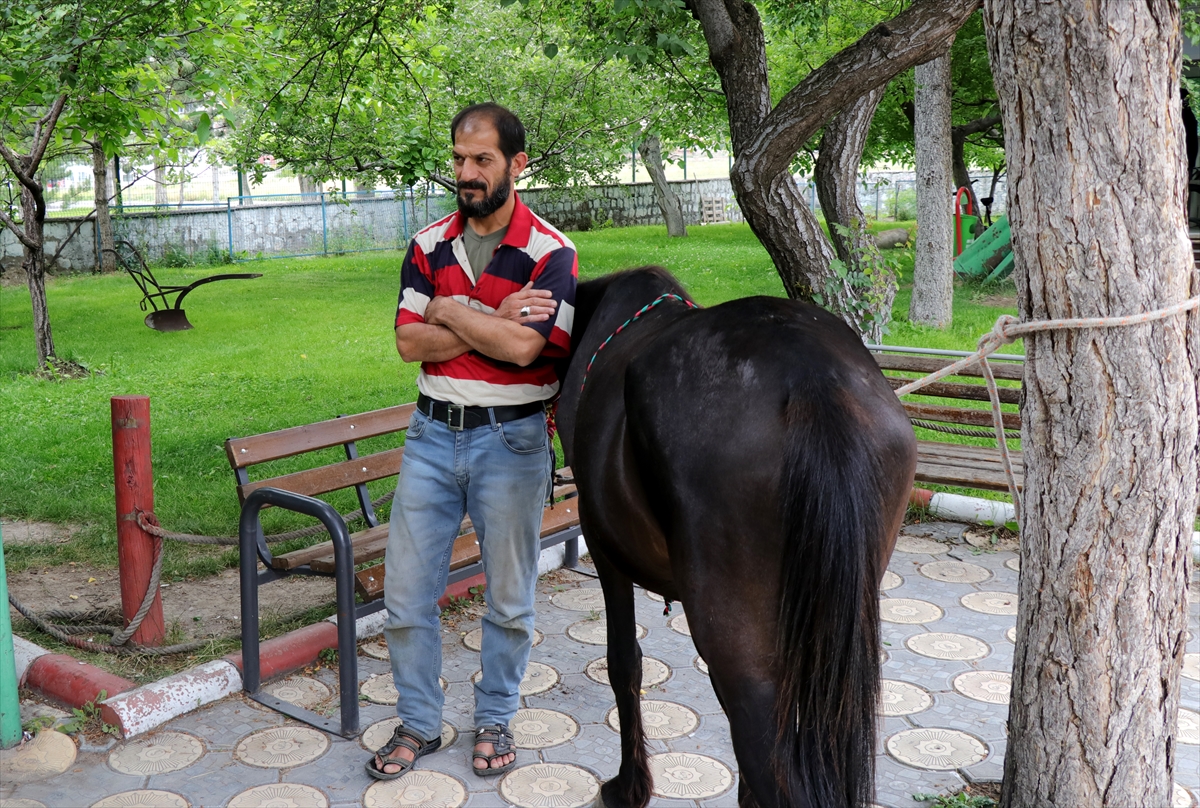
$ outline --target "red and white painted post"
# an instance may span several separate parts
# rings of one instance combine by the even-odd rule
[[[153,482],[150,448],[150,401],[148,396],[118,396],[111,399],[113,450],[120,584],[123,616],[127,626],[142,605],[152,573],[154,560],[154,538],[142,529],[137,520],[138,511],[154,513]],[[131,643],[149,646],[161,645],[165,637],[165,624],[160,593],[156,593],[150,610],[131,639]]]

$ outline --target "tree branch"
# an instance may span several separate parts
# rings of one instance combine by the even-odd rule
[[[875,26],[854,44],[841,51],[791,89],[762,123],[757,134],[737,158],[747,162],[745,169],[760,177],[773,176],[786,169],[796,152],[827,120],[858,97],[884,84],[904,70],[937,57],[945,48],[950,38],[979,6],[981,0],[921,0],[892,20]]]
[[[0,209],[0,223],[9,229],[24,246],[31,250],[37,250],[39,246],[36,241],[27,236],[24,232],[8,214]]]

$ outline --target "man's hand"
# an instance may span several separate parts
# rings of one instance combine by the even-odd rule
[[[554,315],[557,307],[557,301],[553,299],[553,294],[550,290],[534,289],[532,280],[521,289],[507,296],[495,311],[495,315],[519,323],[535,323],[547,321]],[[528,315],[523,315],[521,310],[527,306],[529,310]]]

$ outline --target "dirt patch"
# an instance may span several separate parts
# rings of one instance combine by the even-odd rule
[[[1020,552],[1019,536],[1016,532],[1005,527],[973,526],[966,529],[963,534],[964,541],[977,548],[990,551]]]
[[[238,571],[230,569],[213,577],[162,584],[161,590],[165,623],[168,631],[187,639],[223,637],[238,633],[240,626],[240,592]],[[118,570],[100,569],[72,562],[61,566],[30,569],[8,578],[9,592],[24,605],[39,613],[52,609],[86,610],[120,608],[121,600]],[[335,586],[333,578],[294,576],[259,588],[260,618],[282,617],[335,601]],[[16,611],[11,610],[12,618],[19,625],[27,625]]]
[[[0,518],[0,533],[6,546],[12,546],[26,544],[66,544],[82,528],[78,525],[41,522]]]
[[[980,305],[997,308],[1008,308],[1013,309],[1017,308],[1017,302],[1015,292],[1007,294],[992,294],[976,298],[975,302]]]

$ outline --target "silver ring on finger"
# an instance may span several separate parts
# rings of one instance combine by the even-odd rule
[[[520,309],[520,317],[527,317],[531,315],[531,310],[529,306],[525,306]]]

